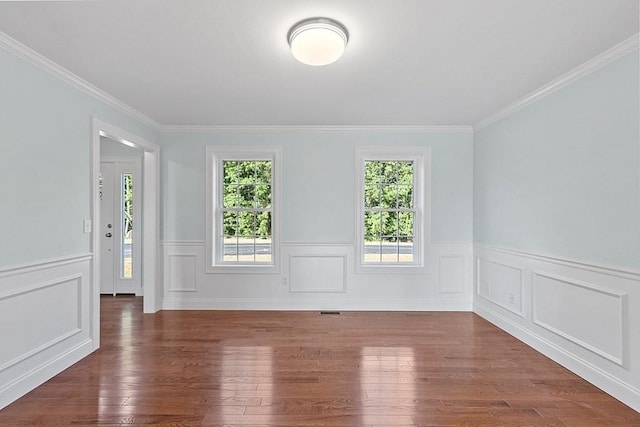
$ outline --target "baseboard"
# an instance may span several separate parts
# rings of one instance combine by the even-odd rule
[[[87,339],[79,344],[56,357],[37,367],[25,373],[0,389],[0,410],[42,384],[87,356],[93,351],[93,344],[91,339]]]
[[[399,268],[391,274],[359,274],[355,269],[356,259],[354,244],[335,242],[287,242],[281,246],[281,263],[278,274],[263,274],[256,270],[250,273],[243,270],[217,274],[206,274],[207,259],[203,241],[163,241],[162,246],[164,291],[162,309],[168,310],[185,309],[210,310],[332,310],[415,311],[472,311],[472,246],[468,244],[440,244],[430,246],[425,263],[427,267],[420,272]]]
[[[452,300],[415,300],[411,301],[367,300],[301,300],[294,303],[290,300],[268,300],[230,299],[182,298],[178,300],[164,299],[163,309],[168,310],[249,310],[306,311],[329,310],[354,311],[472,311],[472,301],[468,299]]]
[[[625,382],[609,374],[603,370],[577,357],[573,354],[558,346],[532,331],[521,326],[494,310],[483,302],[475,301],[473,311],[477,314],[506,332],[553,360],[629,406],[640,413],[640,390]]]
[[[635,270],[542,254],[477,244],[474,247],[474,312],[634,409],[640,412],[640,276]]]
[[[0,269],[0,321],[11,326],[2,336],[0,358],[0,408],[4,407],[78,361],[92,352],[96,343],[91,333],[91,270],[92,254],[82,254],[51,259]]]

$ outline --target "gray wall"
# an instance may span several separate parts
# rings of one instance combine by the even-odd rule
[[[474,138],[474,242],[513,249],[623,267],[640,268],[640,191],[639,80],[638,55],[637,51],[477,132]]]
[[[412,146],[430,146],[432,150],[432,181],[431,186],[432,242],[437,243],[472,243],[472,183],[473,139],[471,133],[393,133],[335,132],[323,133],[290,131],[257,133],[242,132],[164,133],[161,138],[162,211],[161,240],[205,240],[205,176],[206,172],[205,151],[207,145],[278,145],[283,147],[282,238],[284,242],[337,243],[352,243],[355,239],[355,147],[383,145]]]
[[[0,198],[2,205],[0,212],[0,267],[16,265],[51,258],[86,253],[90,251],[89,234],[83,234],[82,221],[90,218],[90,165],[92,116],[151,140],[156,140],[156,132],[12,54],[0,48]]]

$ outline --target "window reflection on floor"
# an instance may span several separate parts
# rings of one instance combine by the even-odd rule
[[[221,376],[220,381],[222,389],[228,388],[232,390],[243,390],[245,396],[252,391],[265,402],[273,401],[273,348],[268,346],[225,346],[223,350]],[[237,424],[234,420],[235,416],[244,414],[245,407],[233,405],[227,402],[228,397],[222,392],[219,399],[220,411],[223,417],[223,423]],[[270,424],[271,414],[264,414],[264,424]]]
[[[378,424],[381,415],[392,418],[396,417],[400,418],[417,414],[415,406],[416,392],[415,378],[413,374],[415,366],[415,360],[414,349],[410,347],[363,347],[361,351],[360,384],[367,403],[363,411],[362,420],[362,425],[373,425]],[[393,400],[389,401],[389,396],[393,396]]]
[[[133,308],[127,307],[120,312],[119,329],[119,338],[116,344],[120,349],[117,368],[112,376],[99,375],[100,382],[99,391],[98,422],[116,422],[127,424],[135,422],[136,412],[139,408],[134,404],[129,404],[130,400],[138,398],[135,389],[130,386],[131,377],[140,373],[131,370],[133,366],[139,366],[139,361],[133,359],[141,356],[135,352],[133,338],[134,318]],[[114,382],[120,382],[120,387],[113,387]]]

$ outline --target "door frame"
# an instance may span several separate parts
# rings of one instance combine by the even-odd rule
[[[99,193],[100,157],[100,137],[103,136],[115,141],[143,151],[142,166],[142,237],[141,281],[143,290],[143,313],[156,313],[161,307],[161,286],[158,273],[159,235],[159,174],[160,164],[159,157],[160,147],[152,142],[95,118],[92,119],[91,182],[91,218],[92,222],[91,245],[91,251],[93,255],[91,265],[91,276],[92,280],[91,289],[92,296],[91,313],[91,332],[94,351],[100,347],[100,241],[98,229],[100,222]]]

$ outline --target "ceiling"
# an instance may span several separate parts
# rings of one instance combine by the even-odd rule
[[[233,125],[242,126],[339,125],[360,126],[374,125],[441,126],[472,125],[640,31],[638,0],[186,0],[129,0],[125,1],[0,2],[0,30],[159,123],[165,125]],[[322,15],[338,20],[346,26],[351,36],[344,57],[327,67],[311,67],[299,63],[290,55],[285,34],[298,20]]]

